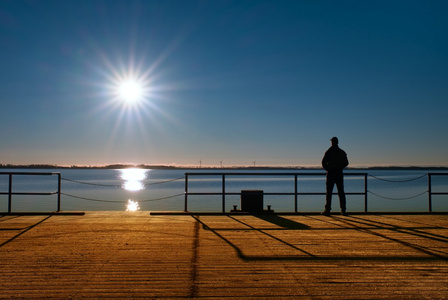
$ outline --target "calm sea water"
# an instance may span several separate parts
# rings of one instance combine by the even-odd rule
[[[61,172],[62,182],[61,211],[123,211],[127,209],[130,200],[137,204],[142,211],[184,211],[185,173],[205,172],[211,176],[188,176],[188,191],[192,193],[220,193],[222,189],[222,176],[214,176],[220,170],[209,170],[205,171],[177,169],[173,170],[139,170],[135,171],[82,169],[40,170],[0,170],[0,172]],[[368,212],[428,212],[428,172],[443,173],[423,170],[390,170],[384,171],[362,170],[347,170],[345,180],[345,189],[347,193],[359,193],[364,191],[364,176],[348,176],[350,173],[368,172]],[[242,190],[262,190],[266,193],[294,193],[294,175],[277,176],[269,175],[258,176],[252,175],[226,175],[225,187],[226,193],[238,193]],[[12,184],[13,192],[52,192],[57,190],[57,176],[14,175]],[[26,211],[54,211],[57,207],[57,195],[35,196],[13,195],[11,210],[15,212]],[[195,212],[222,212],[222,195],[189,195],[188,200],[188,210]],[[310,176],[300,175],[298,183],[298,191],[304,193],[325,193],[325,176]],[[294,212],[295,204],[293,195],[264,195],[264,206],[270,205],[277,212]],[[298,195],[298,212],[317,212],[324,209],[325,195]],[[364,211],[364,195],[347,195],[348,212]],[[448,195],[432,195],[432,208],[434,212],[448,212]],[[433,177],[431,187],[433,192],[448,193],[448,175]],[[233,171],[225,170],[226,173],[323,173],[318,170],[295,170]],[[224,209],[229,212],[236,204],[240,209],[240,195],[227,195]],[[0,193],[7,193],[9,188],[9,175],[0,175]],[[0,195],[0,211],[8,211],[8,195]],[[339,211],[338,197],[334,194],[333,211]]]

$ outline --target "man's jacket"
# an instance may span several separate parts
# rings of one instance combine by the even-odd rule
[[[342,170],[343,169],[349,164],[346,152],[338,147],[339,146],[332,146],[326,151],[324,156],[322,160],[322,166],[325,170],[330,171]]]

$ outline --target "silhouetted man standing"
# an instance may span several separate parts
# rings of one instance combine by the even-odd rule
[[[331,207],[332,194],[335,183],[338,190],[338,194],[340,202],[340,206],[342,214],[346,216],[346,199],[344,190],[343,177],[343,169],[349,164],[346,152],[338,147],[338,138],[334,136],[331,140],[332,145],[326,152],[322,160],[322,164],[323,168],[327,171],[326,184],[326,200],[325,211],[321,214],[328,216],[330,215]]]

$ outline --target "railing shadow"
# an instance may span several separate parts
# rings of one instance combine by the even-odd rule
[[[310,228],[308,226],[294,221],[283,218],[279,216],[272,215],[266,216],[258,215],[254,215],[259,218],[280,226],[285,227],[285,229],[279,229],[282,230],[299,229],[301,230]],[[232,247],[236,252],[239,258],[246,260],[254,260],[253,257],[250,257],[244,254],[242,250],[236,245],[222,235],[218,231],[221,229],[215,229],[210,227],[197,216],[193,216],[197,222],[201,223],[204,230],[208,230],[212,232]],[[229,218],[244,225],[250,229],[257,231],[292,248],[305,254],[311,257],[314,257],[314,255],[300,248],[285,241],[266,232],[262,229],[258,229],[248,224],[229,215]],[[223,230],[229,230],[228,228]]]
[[[413,249],[425,254],[439,259],[448,260],[448,253],[437,250],[438,253],[434,250],[428,247],[423,246],[391,237],[368,228],[362,227],[359,225],[368,226],[373,226],[377,229],[385,229],[385,230],[413,236],[439,242],[448,243],[448,237],[420,231],[422,227],[415,228],[398,226],[383,222],[368,220],[358,217],[353,217],[349,219],[338,218],[340,222],[353,226],[356,230],[376,236],[402,245]],[[446,228],[440,227],[437,229],[444,229]],[[435,229],[433,227],[428,229]]]
[[[244,253],[241,247],[219,232],[222,231],[241,231],[241,228],[215,228],[211,227],[197,216],[192,215],[197,222],[201,224],[203,229],[211,232],[221,239],[234,249],[238,257],[245,261],[264,261],[287,260],[295,261],[320,260],[330,260],[363,261],[367,260],[376,261],[424,261],[441,260],[448,261],[448,254],[442,250],[421,245],[383,234],[377,231],[392,231],[417,237],[448,244],[448,237],[438,234],[423,232],[424,229],[447,229],[443,227],[432,227],[428,226],[408,227],[397,226],[390,223],[369,220],[361,217],[334,217],[333,220],[340,222],[340,224],[331,224],[339,227],[312,228],[306,225],[284,218],[278,216],[254,215],[256,217],[284,228],[277,229],[257,228],[241,220],[229,215],[226,217],[245,226],[250,230],[257,231],[261,234],[290,248],[297,251],[299,255],[276,255],[274,256],[248,255]],[[269,233],[268,230],[307,230],[319,232],[323,230],[352,231],[358,231],[370,235],[381,238],[388,242],[393,242],[421,253],[424,256],[376,255],[354,255],[350,256],[326,255],[318,255],[301,248]],[[320,220],[327,223],[327,218]]]
[[[11,238],[0,244],[0,248],[15,240],[16,239],[27,232],[36,227],[53,216],[50,215],[48,216],[47,216],[43,219],[32,225],[21,228],[0,228],[0,231],[5,230],[18,230],[22,231],[20,232]]]

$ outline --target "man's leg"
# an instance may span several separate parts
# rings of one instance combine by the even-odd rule
[[[341,212],[344,213],[346,212],[346,198],[344,188],[343,178],[343,174],[340,174],[337,179],[336,182],[340,204]]]
[[[334,180],[334,176],[331,176],[333,175],[329,173],[327,174],[326,187],[326,199],[325,212],[329,213],[331,210],[332,195],[335,182]]]

